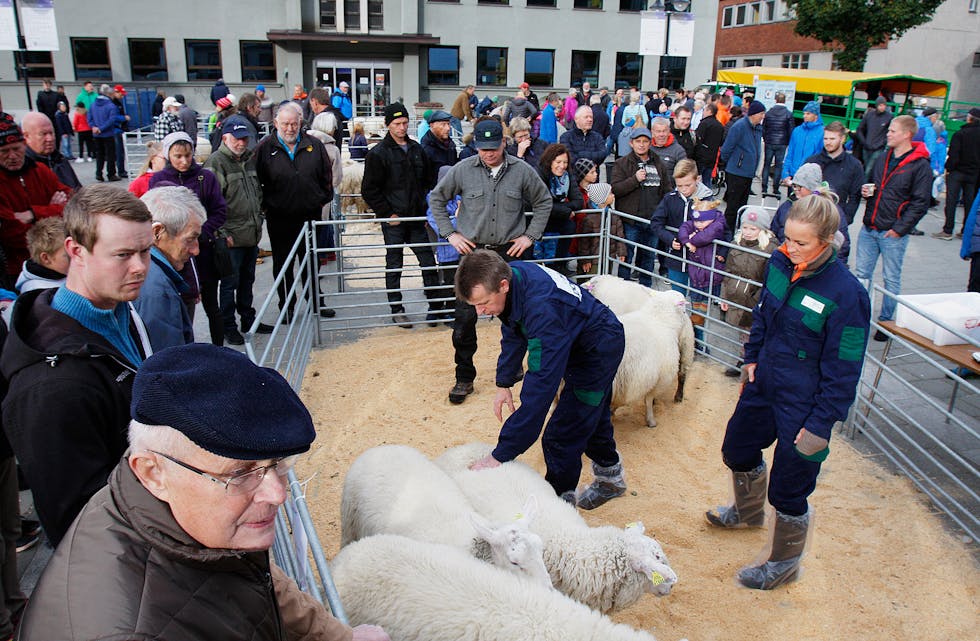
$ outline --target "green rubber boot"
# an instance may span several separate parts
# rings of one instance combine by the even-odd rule
[[[716,527],[731,528],[763,527],[764,523],[766,494],[768,481],[764,462],[756,468],[747,472],[733,472],[733,480],[735,500],[734,504],[730,506],[721,506],[705,513],[708,523]]]

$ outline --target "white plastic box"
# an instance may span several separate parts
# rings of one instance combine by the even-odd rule
[[[897,306],[896,323],[899,327],[906,328],[931,340],[938,346],[966,344],[966,341],[943,329],[933,321],[938,320],[975,340],[980,341],[980,292],[959,292],[955,293],[898,296],[898,300],[914,305],[923,311],[929,318],[922,315],[901,304]]]

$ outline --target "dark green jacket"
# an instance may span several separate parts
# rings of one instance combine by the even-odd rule
[[[223,143],[208,159],[204,166],[212,171],[218,179],[222,193],[227,204],[227,219],[221,230],[227,235],[233,238],[235,247],[256,247],[262,235],[262,192],[257,176],[255,159],[251,151],[246,150],[238,160]]]

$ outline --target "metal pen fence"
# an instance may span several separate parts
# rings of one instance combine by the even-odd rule
[[[374,219],[373,214],[340,214],[335,218],[306,224],[293,246],[290,261],[298,275],[288,292],[284,309],[279,314],[273,334],[257,339],[254,325],[246,335],[247,355],[258,364],[277,368],[299,391],[311,350],[334,340],[347,340],[364,330],[393,326],[387,294],[397,290],[384,285],[384,276],[398,271],[406,313],[424,323],[431,303],[451,303],[454,299],[446,280],[435,286],[424,286],[421,273],[441,270],[451,266],[420,267],[410,250],[439,245],[437,241],[385,245],[380,227],[392,221]],[[884,330],[904,351],[901,366],[888,365],[888,353],[879,354],[874,342],[869,343],[858,396],[847,423],[839,426],[838,433],[884,457],[897,471],[908,476],[974,543],[980,541],[978,478],[980,389],[960,372],[950,372],[942,359],[873,323],[871,330]],[[717,294],[670,280],[659,271],[637,266],[637,251],[651,251],[659,263],[669,252],[610,233],[612,216],[637,224],[650,224],[646,219],[608,208],[602,211],[599,232],[554,237],[572,239],[599,238],[597,253],[576,258],[595,261],[598,274],[619,273],[649,276],[656,289],[672,287],[704,297],[709,306],[696,344],[699,354],[729,368],[739,365],[745,329],[728,324],[719,309],[721,302],[745,310]],[[274,552],[277,563],[316,597],[326,601],[337,616],[343,620],[343,609],[330,577],[328,565],[306,505],[301,483],[290,473],[290,496],[279,517]],[[713,243],[710,272],[724,273],[723,263],[716,259],[734,249],[767,256],[762,252],[723,241]],[[402,268],[386,267],[384,260],[388,249],[402,252],[406,262]],[[273,303],[276,290],[285,280],[281,272],[257,314],[260,319]],[[618,240],[634,250],[626,261],[610,254],[610,246]],[[451,323],[452,311],[441,313],[436,324]],[[696,261],[683,253],[675,258],[687,267]],[[552,258],[536,261],[558,267],[566,259]],[[890,295],[877,285],[871,289],[873,297]],[[337,313],[331,318],[322,317],[319,310],[329,307]],[[725,273],[727,277],[758,285],[762,283]],[[325,229],[332,229],[334,242],[325,242]],[[933,374],[924,385],[923,366]],[[952,395],[959,407],[942,401]],[[423,218],[403,218],[400,222],[418,222]],[[434,289],[440,289],[438,296],[425,297]],[[591,275],[576,274],[571,277],[580,280]],[[313,559],[315,574],[307,559]]]

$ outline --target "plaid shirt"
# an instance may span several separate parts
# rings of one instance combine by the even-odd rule
[[[182,122],[175,114],[169,112],[165,112],[158,116],[154,125],[154,136],[157,141],[162,141],[165,136],[171,133],[184,130]]]

